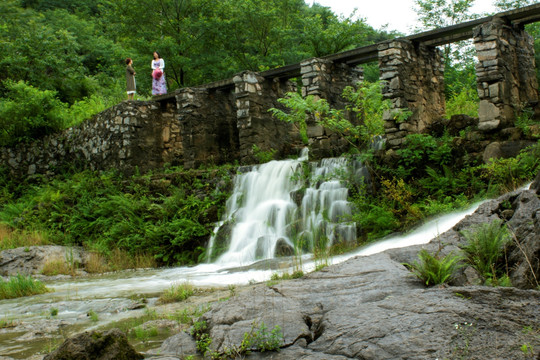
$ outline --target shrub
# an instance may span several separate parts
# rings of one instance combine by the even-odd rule
[[[7,93],[5,98],[0,99],[0,146],[9,146],[22,141],[30,141],[58,131],[64,128],[66,105],[56,98],[56,92],[48,90],[40,90],[22,81],[16,83],[9,81],[4,83]]]
[[[462,248],[466,255],[467,261],[489,282],[502,276],[498,275],[502,273],[499,268],[498,263],[503,254],[505,245],[511,240],[511,236],[508,230],[500,220],[495,220],[490,223],[486,223],[476,226],[473,231],[461,231],[462,235],[466,238],[467,242]]]
[[[7,281],[5,281],[0,278],[0,299],[7,299],[33,295],[45,293],[49,291],[49,290],[43,283],[38,280],[34,280],[29,276],[24,276],[20,274],[14,277],[13,276]]]
[[[462,258],[459,255],[449,254],[441,258],[438,253],[433,255],[423,248],[418,255],[418,260],[412,264],[405,264],[410,268],[414,275],[424,282],[426,286],[432,286],[449,282],[453,279],[457,270],[462,266],[460,262]]]
[[[343,110],[332,109],[325,99],[318,99],[311,94],[304,98],[299,94],[295,92],[288,92],[285,97],[277,100],[290,110],[286,112],[275,108],[270,109],[273,115],[280,120],[294,124],[298,128],[304,143],[308,144],[307,127],[307,122],[308,117],[312,119],[318,124],[339,134],[354,148],[359,149],[362,145],[369,144],[374,136],[384,134],[383,112],[389,111],[391,102],[383,97],[381,90],[383,83],[378,81],[373,83],[365,81],[359,83],[354,87],[346,87],[341,95],[348,102],[347,109],[353,113],[357,119],[352,122],[345,116]],[[397,121],[403,121],[409,116],[411,112],[403,112],[397,111],[392,114]]]
[[[454,115],[462,114],[477,118],[478,116],[479,100],[477,90],[474,88],[463,86],[460,91],[452,96],[446,103],[446,116],[449,118]]]

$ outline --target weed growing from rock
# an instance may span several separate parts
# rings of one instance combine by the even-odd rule
[[[501,269],[499,262],[503,255],[504,249],[506,245],[511,239],[510,233],[500,220],[495,220],[490,223],[486,223],[478,225],[471,231],[462,231],[462,235],[466,238],[467,242],[462,248],[466,255],[468,262],[485,278],[487,283],[497,285],[501,282],[504,284],[504,273]]]
[[[174,284],[162,294],[158,300],[161,303],[167,303],[183,301],[185,300],[194,294],[194,289],[193,285],[188,282],[186,282],[179,284]]]
[[[438,251],[436,254],[430,254],[427,250],[423,249],[418,254],[419,261],[415,261],[413,264],[404,264],[410,268],[414,275],[424,282],[426,286],[432,286],[450,282],[453,278],[457,270],[462,266],[460,263],[462,257],[451,253],[443,257],[440,256]]]
[[[98,314],[93,310],[91,308],[87,314],[87,315],[90,319],[91,321],[96,322],[99,320]]]

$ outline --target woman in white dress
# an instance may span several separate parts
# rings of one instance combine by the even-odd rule
[[[161,95],[167,93],[167,88],[166,84],[165,77],[163,70],[165,66],[164,61],[160,56],[157,51],[153,53],[154,60],[152,60],[151,67],[153,71],[152,74],[152,95]]]

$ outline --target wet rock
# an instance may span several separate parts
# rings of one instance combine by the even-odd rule
[[[118,329],[112,329],[106,332],[97,332],[99,331],[86,332],[76,335],[68,339],[56,350],[45,356],[44,360],[137,360],[145,358],[142,354],[136,352],[132,346],[128,343],[126,335]]]
[[[277,241],[274,254],[276,257],[289,256],[293,256],[294,254],[294,249],[285,239],[281,238],[277,240]]]
[[[191,355],[197,354],[196,342],[188,333],[184,332],[180,332],[164,341],[160,348],[147,352],[148,356],[149,355],[172,356],[180,358],[185,358]]]
[[[219,228],[214,239],[214,243],[211,252],[209,261],[215,260],[224,253],[225,253],[228,248],[230,244],[231,234],[235,224],[231,221],[227,221],[222,225]]]

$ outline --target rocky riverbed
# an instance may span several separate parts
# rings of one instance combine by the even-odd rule
[[[254,287],[226,302],[215,304],[200,320],[206,322],[211,343],[209,348],[222,353],[229,349],[239,347],[245,334],[264,323],[267,329],[280,328],[283,333],[283,344],[279,352],[254,352],[247,358],[300,359],[501,359],[540,358],[540,289],[538,282],[540,271],[540,200],[538,196],[540,174],[529,190],[513,192],[481,205],[477,211],[426,245],[390,250],[374,255],[354,258],[342,263],[305,276],[301,279]],[[453,285],[427,288],[409,272],[403,263],[413,263],[421,247],[433,252],[440,249],[443,254],[458,250],[464,239],[459,231],[499,219],[504,221],[518,239],[508,249],[509,276],[515,286],[506,288],[481,286],[472,268],[465,268]],[[181,358],[194,350],[195,340],[185,332],[168,339],[156,353]]]
[[[269,332],[278,325],[283,338],[279,352],[252,352],[247,358],[260,359],[540,359],[540,293],[538,283],[540,276],[540,174],[529,190],[512,192],[481,205],[475,213],[467,217],[452,228],[427,244],[390,250],[374,255],[356,257],[337,265],[330,266],[296,280],[261,283],[237,288],[234,292],[222,290],[211,297],[191,302],[212,302],[210,309],[197,320],[207,324],[206,332],[211,340],[209,349],[221,353],[239,348],[245,335],[260,330],[263,324]],[[416,261],[418,251],[423,248],[431,252],[440,250],[442,254],[458,251],[464,240],[461,231],[493,220],[503,220],[515,235],[515,241],[507,248],[508,273],[514,287],[492,287],[480,285],[479,275],[470,267],[463,268],[454,282],[448,286],[427,288],[402,264]],[[166,359],[181,359],[196,353],[196,341],[185,327],[174,329],[176,333],[161,343],[142,350],[147,358]]]

